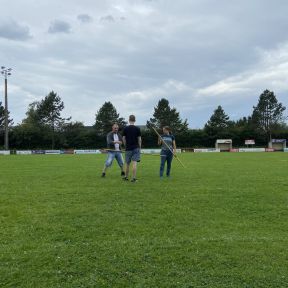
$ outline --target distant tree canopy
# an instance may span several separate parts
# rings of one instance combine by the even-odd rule
[[[62,117],[61,118],[61,113],[64,108],[64,103],[58,95],[53,91],[52,91],[42,100],[41,100],[37,106],[37,113],[41,124],[49,126],[51,129],[53,131],[61,129],[65,121],[72,119],[70,117],[66,119]]]
[[[229,120],[229,116],[226,114],[225,113],[222,107],[222,106],[219,105],[212,115],[208,121],[205,125],[204,129],[207,133],[209,135],[215,135],[223,131],[227,130],[227,129],[231,123]]]
[[[179,115],[179,112],[177,112],[176,108],[171,108],[167,99],[162,98],[154,108],[153,118],[149,118],[151,120],[147,121],[147,125],[148,129],[149,127],[150,122],[155,128],[159,130],[163,128],[165,126],[169,126],[175,134],[184,132],[188,130],[188,126],[187,119],[184,120],[186,121],[182,121]]]
[[[64,103],[58,95],[52,90],[45,98],[40,101],[34,102],[29,105],[28,110],[26,114],[27,116],[22,123],[24,131],[29,134],[30,133],[38,135],[45,133],[46,135],[50,135],[51,143],[51,148],[54,149],[55,145],[55,133],[61,130],[66,121],[70,120],[72,118],[70,117],[66,119],[61,117],[61,113],[64,108]]]
[[[266,146],[269,139],[273,136],[273,138],[288,139],[288,134],[287,117],[284,116],[285,107],[277,101],[276,97],[273,92],[266,90],[260,96],[259,101],[257,106],[253,107],[253,112],[251,116],[243,117],[235,121],[231,121],[228,116],[220,105],[216,108],[210,118],[205,125],[203,129],[188,129],[188,125],[187,120],[182,121],[176,108],[171,108],[168,100],[163,98],[159,100],[154,110],[153,116],[150,120],[154,127],[160,130],[164,126],[170,126],[174,134],[176,134],[177,147],[214,147],[216,139],[232,138],[234,147],[240,147],[244,145],[246,139],[255,139],[256,145],[261,146]],[[70,118],[65,119],[61,115],[64,108],[64,103],[61,99],[55,92],[51,91],[43,100],[31,103],[27,110],[26,117],[21,123],[12,128],[12,120],[10,119],[9,140],[11,148],[20,149],[41,149],[62,148],[67,149],[71,148],[86,149],[100,148],[106,145],[106,140],[104,136],[110,131],[113,124],[116,123],[122,128],[127,124],[122,117],[119,116],[116,109],[111,102],[105,102],[96,114],[96,120],[94,126],[86,126],[81,122],[76,121],[71,122]],[[143,147],[148,148],[157,147],[157,138],[151,129],[142,130],[143,142]],[[3,125],[4,127],[4,108],[0,101],[0,146],[4,144]]]
[[[119,126],[120,131],[122,129],[126,126],[127,122],[125,122],[124,118],[120,117],[119,114],[116,109],[111,102],[105,102],[103,105],[96,114],[96,121],[94,126],[97,134],[103,136],[107,134],[110,130],[111,131],[112,124],[117,123]]]
[[[274,93],[268,90],[266,90],[260,95],[257,106],[253,106],[252,121],[256,129],[263,132],[266,136],[268,141],[271,139],[271,135],[273,131],[283,125],[285,118],[283,114],[286,108],[286,107],[281,104],[283,103],[279,103]]]

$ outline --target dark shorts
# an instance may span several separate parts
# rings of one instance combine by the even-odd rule
[[[138,148],[134,148],[136,149],[126,151],[125,154],[125,161],[128,165],[129,163],[130,165],[131,161],[140,162],[140,149]]]

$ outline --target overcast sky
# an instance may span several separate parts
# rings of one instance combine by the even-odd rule
[[[260,94],[266,89],[273,90],[279,101],[288,107],[288,0],[282,0],[134,0],[12,0],[8,1],[0,0],[1,13],[0,24],[0,65],[13,68],[13,74],[8,81],[9,109],[16,125],[24,119],[29,104],[42,99],[52,90],[60,96],[65,105],[63,116],[72,116],[72,121],[80,121],[87,125],[94,125],[96,113],[105,101],[110,101],[127,121],[129,114],[136,114],[137,124],[144,124],[152,115],[155,107],[161,98],[167,98],[172,106],[178,110],[182,119],[187,119],[191,128],[202,128],[218,105],[222,105],[225,112],[234,120],[251,114],[253,105],[256,105]],[[4,85],[2,85],[0,102],[4,102]]]

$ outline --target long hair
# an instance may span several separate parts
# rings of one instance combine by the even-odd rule
[[[170,127],[168,126],[164,126],[163,129],[167,130],[170,135],[172,134],[172,131]]]

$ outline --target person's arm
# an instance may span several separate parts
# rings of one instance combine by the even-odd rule
[[[141,131],[139,127],[137,127],[138,131],[138,137],[137,137],[139,149],[141,150],[142,140],[141,135]]]
[[[124,128],[122,136],[122,142],[125,147],[126,147],[126,129]]]
[[[172,140],[173,146],[173,153],[176,154],[176,144],[175,137],[173,141]]]
[[[141,150],[142,140],[141,136],[138,136],[138,145],[140,150]]]
[[[110,144],[114,143],[113,142],[111,137],[111,133],[108,133],[106,137],[107,145],[109,148]]]
[[[159,136],[158,138],[158,144],[159,146],[162,145],[162,140]]]

